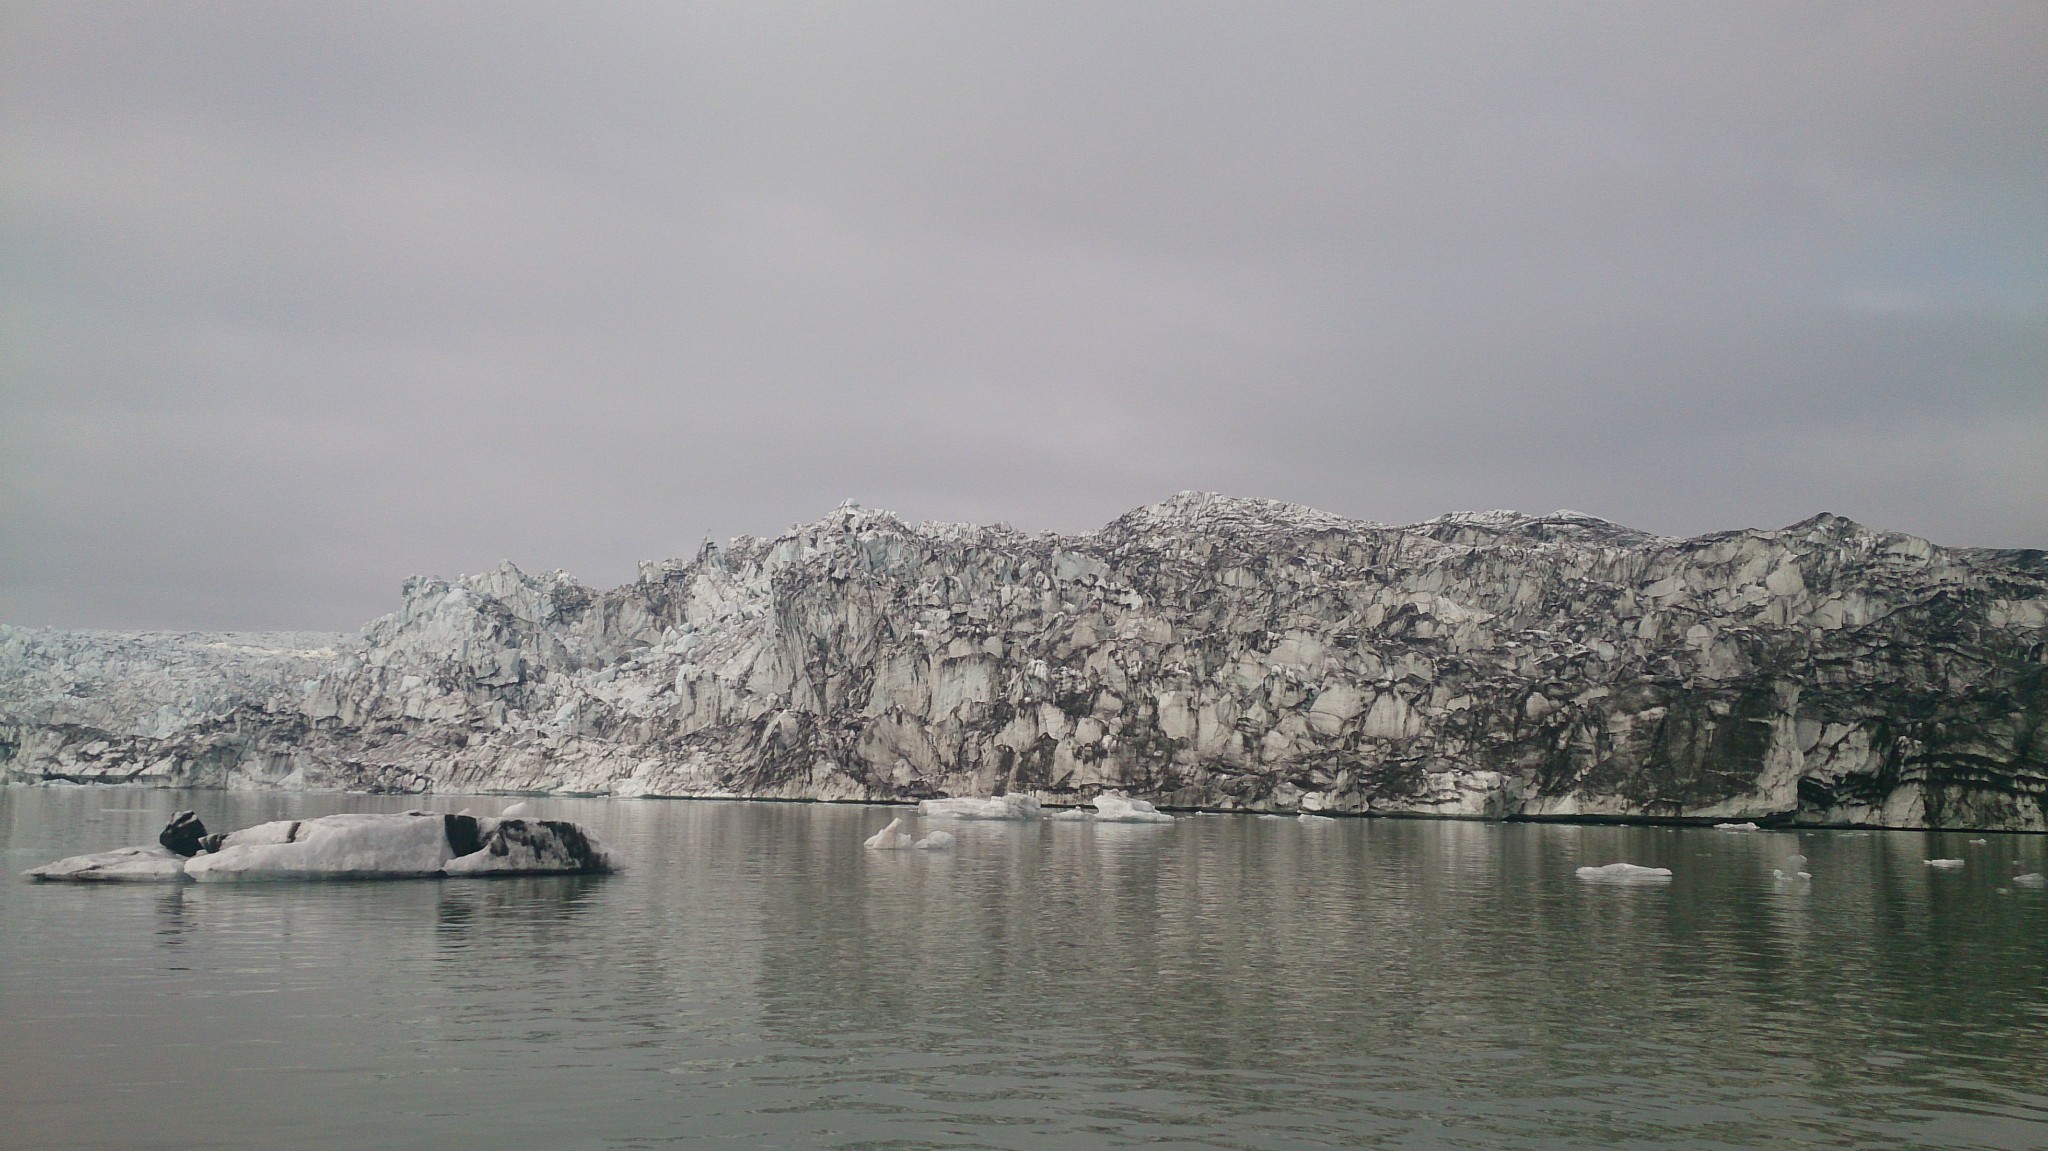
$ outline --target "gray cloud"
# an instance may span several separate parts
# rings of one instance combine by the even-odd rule
[[[2048,546],[2048,10],[2028,5],[686,5],[96,5],[71,1],[0,6],[0,620],[73,626],[351,626],[388,608],[405,573],[475,571],[506,557],[608,584],[711,533],[772,532],[851,497],[920,517],[1077,529],[1185,487],[1299,500],[1339,513],[1398,522],[1468,507],[1576,508],[1666,533],[1783,524],[1824,508],[1958,545]]]

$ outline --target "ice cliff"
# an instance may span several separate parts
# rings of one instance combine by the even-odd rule
[[[11,782],[119,782],[163,785],[901,800],[1010,793],[1075,804],[1108,790],[1171,807],[1501,817],[1615,817],[2048,830],[2048,559],[2041,552],[1948,549],[1825,514],[1779,530],[1664,539],[1583,515],[1459,514],[1401,527],[1346,520],[1294,505],[1185,493],[1077,537],[902,521],[848,504],[813,525],[642,568],[638,581],[606,592],[509,566],[458,581],[410,580],[400,609],[353,636],[0,631],[0,768]]]

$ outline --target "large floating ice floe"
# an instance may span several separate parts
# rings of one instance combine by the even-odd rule
[[[1119,793],[1105,793],[1097,796],[1092,802],[1095,809],[1093,818],[1099,822],[1144,823],[1173,823],[1174,816],[1157,810],[1154,804],[1146,800],[1127,797]]]
[[[1947,870],[1964,868],[1965,860],[1958,858],[1935,858],[1924,860],[1925,865],[1933,868]]]
[[[1011,794],[991,797],[963,797],[921,800],[919,804],[919,814],[926,818],[946,818],[968,820],[1009,820],[1026,821],[1041,818],[1041,805],[1037,799],[1028,795]]]
[[[414,811],[396,814],[339,814],[303,820],[276,821],[210,837],[192,813],[180,812],[160,836],[161,846],[128,848],[60,860],[26,873],[33,879],[48,881],[221,881],[388,879],[460,875],[517,875],[605,873],[616,869],[616,860],[598,838],[572,822],[526,818],[491,818]]]
[[[1622,862],[1618,862],[1598,867],[1582,866],[1576,870],[1576,878],[1586,882],[1632,884],[1653,884],[1669,882],[1673,874],[1670,869],[1644,866]]]

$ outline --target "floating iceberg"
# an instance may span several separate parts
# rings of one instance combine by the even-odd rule
[[[2039,888],[2048,887],[2048,875],[2037,872],[2014,875],[2012,882],[2016,885],[2032,888]]]
[[[26,872],[30,878],[47,881],[100,882],[156,882],[175,881],[183,878],[186,859],[163,847],[135,846],[60,860]]]
[[[1149,801],[1130,798],[1117,793],[1106,792],[1099,795],[1092,801],[1095,808],[1094,820],[1102,822],[1145,823],[1172,823],[1175,817],[1160,811]]]
[[[926,850],[944,850],[952,848],[956,842],[956,837],[951,833],[941,830],[936,830],[912,844],[913,849]]]
[[[414,811],[397,814],[341,814],[302,820],[275,821],[220,835],[206,835],[203,824],[190,812],[180,812],[160,837],[161,847],[136,847],[60,860],[27,873],[37,880],[96,881],[222,881],[384,879],[456,875],[514,875],[604,873],[616,869],[616,861],[598,838],[571,822],[512,818],[481,818]]]
[[[1622,862],[1617,862],[1599,867],[1583,866],[1576,869],[1576,877],[1582,881],[1600,883],[1651,884],[1668,882],[1673,874],[1669,869],[1643,866]]]
[[[886,827],[864,841],[864,848],[878,850],[893,850],[912,847],[913,839],[911,834],[904,826],[904,821],[899,817],[893,819]]]
[[[1937,858],[1924,860],[1925,865],[1934,868],[1947,870],[1965,867],[1965,860],[1957,858]]]
[[[1336,822],[1335,818],[1309,813],[1302,813],[1297,816],[1297,821],[1307,823],[1330,822]]]
[[[928,818],[947,818],[967,820],[1007,820],[1026,821],[1040,819],[1041,805],[1037,799],[1027,795],[1012,794],[992,797],[964,797],[924,800],[919,802],[919,815]]]
[[[1715,824],[1714,829],[1728,831],[1753,831],[1760,830],[1759,825],[1753,822],[1728,822]]]

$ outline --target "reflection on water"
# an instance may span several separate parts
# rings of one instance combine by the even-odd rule
[[[1701,830],[1193,816],[1169,826],[955,824],[956,851],[874,853],[859,845],[894,812],[822,805],[543,800],[547,811],[595,825],[632,863],[621,876],[366,884],[96,888],[0,882],[0,1145],[22,1147],[488,1145],[507,1148],[700,1146],[724,1139],[784,1147],[1315,1146],[2038,1147],[2048,1134],[2048,893],[2010,886],[2012,869],[2042,870],[2048,841],[2038,837]],[[62,854],[148,840],[177,806],[193,806],[212,826],[422,803],[373,797],[11,789],[0,793],[0,857],[12,873]],[[1672,868],[1668,886],[1623,887],[1577,883],[1574,868],[1620,861]],[[1956,873],[1926,867],[1934,855],[1968,859]],[[449,809],[491,802],[434,796],[426,805]]]

